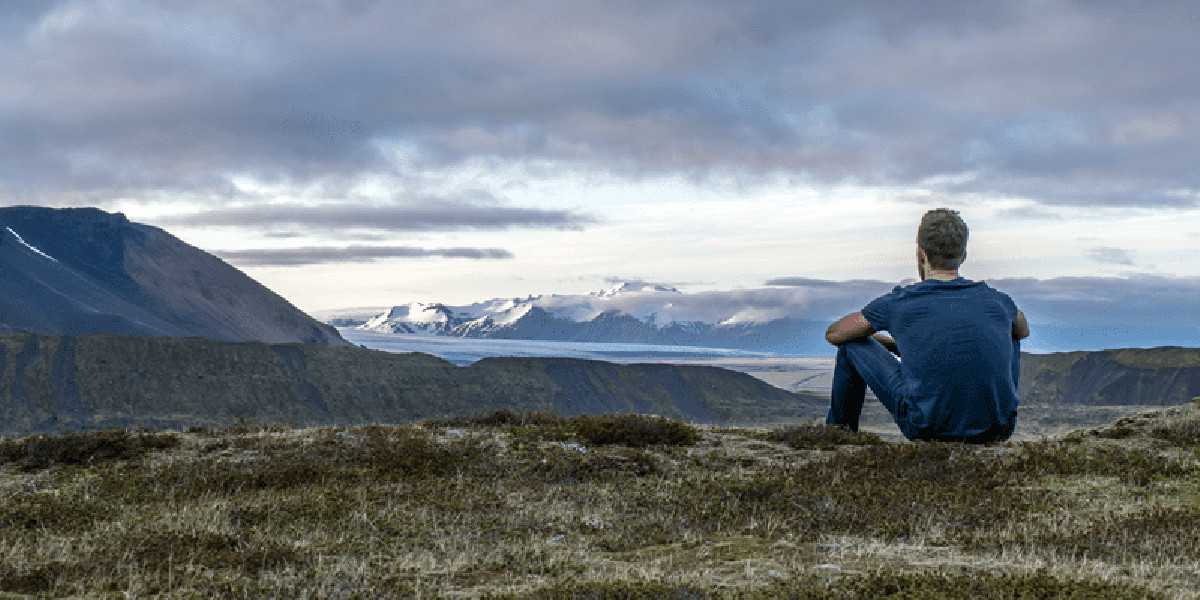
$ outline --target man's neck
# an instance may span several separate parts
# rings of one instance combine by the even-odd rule
[[[944,281],[951,281],[960,277],[959,273],[957,269],[951,270],[941,270],[931,269],[926,272],[926,279],[934,279]]]

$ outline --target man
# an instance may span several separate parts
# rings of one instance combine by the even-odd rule
[[[958,270],[965,259],[969,230],[957,211],[941,208],[926,212],[918,228],[916,254],[920,282],[895,289],[869,303],[862,311],[850,314],[831,324],[825,339],[838,348],[827,424],[857,429],[867,386],[890,412],[907,439],[989,442],[1006,440],[1015,429],[1017,412],[1020,340],[1029,336],[1028,322],[1009,296],[986,285],[961,277]]]

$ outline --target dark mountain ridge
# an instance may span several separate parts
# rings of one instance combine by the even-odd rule
[[[620,412],[650,413],[707,423],[792,421],[822,415],[827,402],[818,395],[789,393],[743,373],[712,367],[660,365],[623,365],[575,359],[495,358],[462,368],[429,355],[388,353],[349,346],[303,344],[227,343],[195,338],[92,336],[66,337],[0,333],[0,435],[131,426],[162,427],[233,424],[241,421],[301,425],[393,423],[501,409],[554,411],[566,415]]]
[[[464,368],[426,354],[397,354],[347,346],[312,344],[227,343],[198,338],[134,337],[99,335],[67,337],[11,333],[0,335],[0,435],[135,426],[176,428],[193,425],[226,425],[243,422],[301,425],[389,423],[472,414],[498,409],[551,411],[569,415],[620,412],[651,413],[705,423],[766,424],[820,418],[828,405],[826,394],[790,393],[746,374],[715,367],[652,364],[630,365],[562,358],[490,358]],[[1021,400],[1028,405],[1176,405],[1200,395],[1200,349],[1160,348],[1024,356]]]
[[[319,323],[237,269],[155,227],[131,222],[124,216],[90,208],[57,209],[21,206],[0,208],[0,330],[23,331],[53,335],[77,335],[97,333],[162,336],[196,336],[229,341],[345,343],[333,327]]]
[[[1124,349],[1046,354],[1026,354],[1022,356],[1021,394],[1023,403],[1113,405],[1178,405],[1200,395],[1200,348],[1159,347],[1142,349]]]

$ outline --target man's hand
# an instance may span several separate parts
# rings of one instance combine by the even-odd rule
[[[847,315],[830,325],[826,333],[826,340],[831,344],[837,346],[852,340],[863,338],[872,335],[875,331],[860,311]]]
[[[897,345],[894,339],[888,335],[880,333],[876,333],[872,337],[889,351],[899,357],[900,353]]]
[[[1025,316],[1022,311],[1018,311],[1017,315],[1013,323],[1013,339],[1018,341],[1026,338],[1030,336],[1030,328]]]

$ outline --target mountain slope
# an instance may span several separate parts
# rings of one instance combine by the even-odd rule
[[[1113,405],[1178,405],[1200,395],[1200,348],[1162,347],[1145,349],[1129,349],[1047,354],[1023,354],[1022,359],[1021,390],[1022,403]]]
[[[684,367],[665,365],[621,365],[574,359],[487,359],[463,368],[428,355],[385,353],[346,345],[229,343],[192,338],[95,336],[60,337],[0,333],[0,434],[129,426],[169,427],[235,423],[241,420],[302,425],[400,422],[442,416],[473,414],[490,409],[539,410],[571,414],[625,412],[652,413],[703,422],[775,422],[820,416],[827,402],[821,397],[791,394],[745,374],[712,367]]]
[[[344,343],[333,327],[319,323],[232,266],[181,241],[162,230],[128,221],[124,216],[93,209],[53,209],[38,207],[0,207],[0,325],[1,329],[72,335],[95,333],[168,336],[196,336],[229,341]]]

